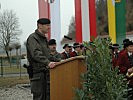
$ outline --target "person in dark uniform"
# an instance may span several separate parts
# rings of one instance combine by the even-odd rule
[[[123,42],[122,46],[123,44],[123,48],[119,53],[120,56],[121,54],[122,53],[126,51],[127,44],[126,46],[126,43],[131,40],[129,40],[129,39],[124,39]]]
[[[71,58],[72,57],[79,56],[81,51],[80,44],[78,43],[74,43],[73,45],[74,51],[70,53]]]
[[[73,50],[73,47],[71,45],[67,46],[69,47],[69,52],[70,54]]]
[[[46,35],[48,32],[50,28],[50,20],[46,18],[39,18],[37,22],[37,28],[34,33],[30,34],[30,35],[27,40],[26,44],[27,52],[27,58],[29,62],[30,69],[31,69],[33,74],[31,78],[30,76],[31,92],[32,94],[33,92],[33,100],[50,100],[50,85],[49,70],[50,68],[54,68],[56,64],[59,60],[53,57],[51,57],[50,52],[48,45],[48,43]]]
[[[119,52],[119,48],[120,48],[119,44],[113,44],[112,47],[112,62],[113,68],[117,67],[118,66],[118,62]]]
[[[63,46],[64,52],[60,53],[62,54],[62,59],[66,59],[70,58],[70,53],[69,49],[70,51],[69,44],[66,44]]]
[[[50,51],[50,55],[53,56],[58,59],[61,60],[61,58],[62,58],[60,53],[58,51],[57,53],[56,46],[56,40],[54,39],[50,39],[48,44],[49,44]]]

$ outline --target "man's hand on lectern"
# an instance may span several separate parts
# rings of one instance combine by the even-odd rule
[[[48,64],[49,68],[54,68],[56,64],[56,62],[51,62]]]

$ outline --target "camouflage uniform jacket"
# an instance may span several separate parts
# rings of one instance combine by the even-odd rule
[[[53,54],[50,54],[51,56],[57,58],[59,60],[63,59],[62,58],[62,55],[58,52],[57,51]]]

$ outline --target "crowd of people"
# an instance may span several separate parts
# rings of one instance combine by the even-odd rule
[[[56,41],[55,39],[50,39],[48,43],[50,51],[50,54],[55,57],[61,60],[68,59],[68,58],[82,55],[85,50],[85,47],[83,46],[84,45],[76,42],[72,45],[74,46],[72,46],[68,44],[64,44],[63,49],[65,50],[61,53],[57,52],[56,47],[57,46]]]
[[[119,44],[114,44],[110,46],[110,48],[112,52],[112,61],[113,69],[117,67],[118,67],[119,71],[119,74],[124,74],[126,77],[128,81],[128,86],[131,90],[128,94],[128,95],[132,95],[131,99],[132,97],[133,99],[133,43],[132,41],[128,39],[124,39],[123,42],[123,48],[120,52],[119,48],[120,48]]]

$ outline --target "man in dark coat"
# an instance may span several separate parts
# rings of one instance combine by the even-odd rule
[[[29,62],[29,64],[33,73],[32,77],[30,77],[31,87],[31,93],[33,93],[33,100],[50,100],[50,93],[49,80],[50,82],[49,75],[49,69],[55,67],[56,61],[60,61],[59,60],[55,58],[50,56],[50,51],[49,49],[47,40],[46,35],[48,32],[50,28],[50,20],[46,18],[42,18],[37,21],[37,30],[28,37],[26,45],[27,51],[27,58]]]
[[[119,53],[120,56],[121,54],[121,53],[125,52],[127,47],[126,43],[131,40],[127,39],[124,39],[123,42],[122,46],[123,44],[123,48]]]
[[[119,52],[119,44],[113,44],[112,47],[112,62],[113,68],[117,67],[118,66],[118,62]]]

